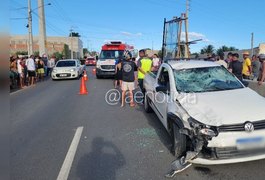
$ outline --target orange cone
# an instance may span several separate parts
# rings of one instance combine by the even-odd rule
[[[86,71],[84,69],[84,73],[83,76],[85,81],[89,80],[88,79],[88,77]]]
[[[85,82],[84,77],[82,77],[81,82],[79,95],[87,95],[88,93]]]
[[[96,75],[96,69],[94,67],[92,71],[93,75]]]

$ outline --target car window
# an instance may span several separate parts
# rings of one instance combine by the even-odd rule
[[[124,51],[118,50],[103,50],[103,52],[102,50],[99,58],[102,59],[109,59],[122,58]]]
[[[161,72],[158,79],[158,84],[163,86],[168,87],[166,88],[170,91],[169,75],[168,71],[164,66],[161,70]]]
[[[192,69],[174,70],[174,76],[177,90],[183,92],[203,92],[218,91],[235,89],[244,88],[244,87],[240,82],[238,79],[223,67],[221,66],[216,66],[216,67],[194,68]]]
[[[71,67],[76,66],[76,62],[74,61],[59,61],[56,66],[57,67]]]

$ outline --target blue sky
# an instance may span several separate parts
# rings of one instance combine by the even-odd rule
[[[148,48],[160,49],[162,40],[163,22],[164,18],[170,19],[174,16],[178,16],[185,11],[185,0],[78,0],[74,1],[58,0],[45,0],[45,3],[51,3],[51,5],[45,7],[46,22],[47,24],[46,28],[48,36],[68,36],[71,27],[77,32],[81,34],[84,47],[88,47],[93,50],[99,50],[102,44],[107,40],[121,40],[130,44],[134,44],[137,49],[150,47]],[[203,47],[209,44],[213,44],[217,48],[223,45],[234,46],[240,49],[250,48],[251,33],[254,32],[254,45],[256,46],[265,41],[265,15],[264,10],[265,4],[265,0],[190,0],[189,25],[190,40],[203,38],[203,41],[191,46],[191,52],[198,52]],[[25,9],[15,10],[14,9],[27,6],[27,0],[10,0],[10,34],[27,34],[27,19],[15,20],[11,18],[22,18],[27,17],[27,12]],[[33,15],[33,31],[34,35],[38,35],[38,24],[37,9]],[[32,9],[37,7],[37,0],[32,0]]]

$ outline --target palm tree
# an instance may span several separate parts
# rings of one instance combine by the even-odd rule
[[[214,46],[212,45],[207,45],[209,46],[205,46],[202,50],[201,48],[201,54],[213,54],[215,50]]]
[[[230,46],[232,47],[229,47],[228,51],[238,51],[238,49],[234,47]]]

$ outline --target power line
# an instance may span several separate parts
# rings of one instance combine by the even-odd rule
[[[52,30],[58,34],[63,35],[67,34],[65,31],[52,24],[51,23],[46,21],[46,25]],[[39,19],[40,18],[38,14],[35,12],[31,12]],[[63,32],[64,32],[64,34],[60,33]]]

